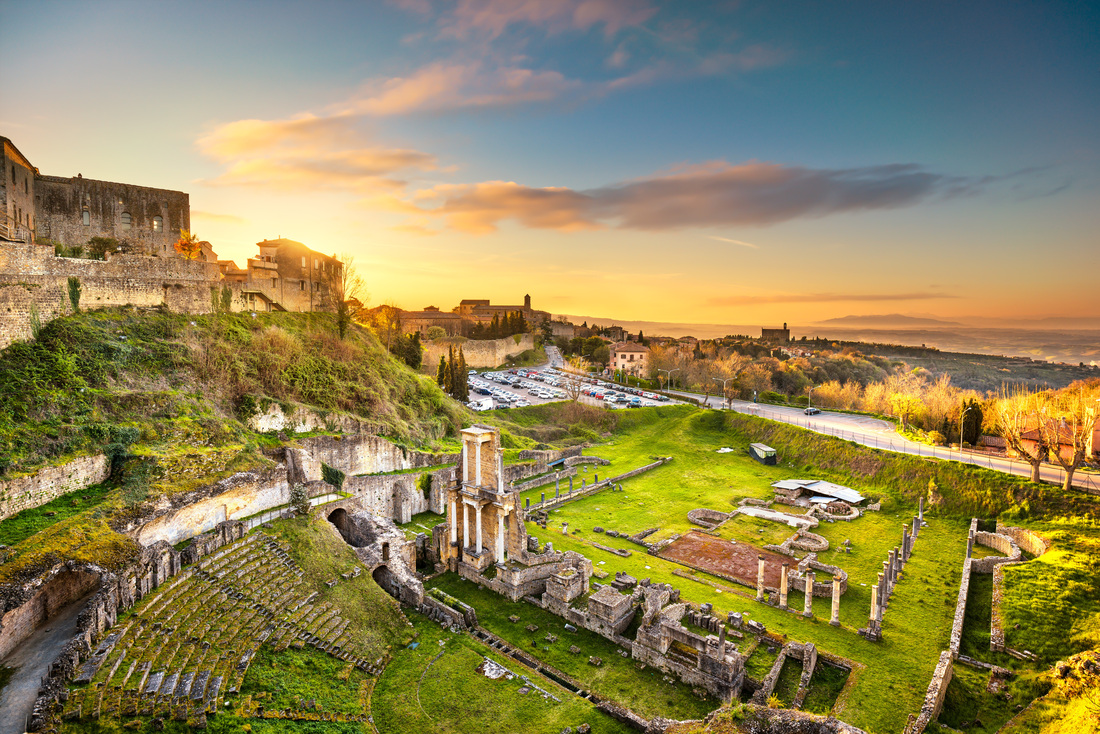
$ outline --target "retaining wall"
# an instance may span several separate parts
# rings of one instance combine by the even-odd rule
[[[60,496],[104,481],[109,473],[109,461],[104,454],[79,457],[61,465],[45,467],[34,474],[0,482],[0,521],[25,509],[37,507]]]
[[[505,363],[509,357],[535,348],[535,341],[533,333],[518,335],[518,340],[514,337],[506,337],[494,340],[465,340],[460,342],[452,338],[444,338],[424,343],[424,355],[422,364],[434,374],[441,357],[448,354],[451,345],[461,346],[467,366],[471,368],[495,368]]]

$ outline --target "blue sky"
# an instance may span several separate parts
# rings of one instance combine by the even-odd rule
[[[616,0],[405,0],[401,2],[225,3],[0,1],[0,129],[44,172],[130,182],[189,191],[195,232],[240,265],[260,239],[285,235],[325,252],[352,253],[368,282],[372,303],[448,307],[464,296],[514,302],[526,291],[547,310],[633,319],[742,323],[807,322],[853,313],[920,313],[946,317],[1098,315],[1099,236],[1100,10],[1088,3],[657,2]]]

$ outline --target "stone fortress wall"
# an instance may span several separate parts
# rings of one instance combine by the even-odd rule
[[[506,362],[508,357],[535,348],[534,334],[529,333],[492,340],[467,340],[459,342],[468,367],[473,368],[496,367]],[[448,354],[449,347],[458,340],[442,338],[431,342],[424,342],[424,355],[422,364],[434,374],[441,357]]]
[[[217,264],[170,258],[151,258],[138,255],[108,254],[105,260],[54,257],[52,248],[26,243],[0,242],[0,347],[31,336],[31,313],[36,310],[41,324],[73,312],[68,293],[68,277],[78,277],[81,287],[80,308],[94,308],[110,306],[167,307],[174,311],[189,313],[205,313],[211,309],[211,288],[220,287]]]

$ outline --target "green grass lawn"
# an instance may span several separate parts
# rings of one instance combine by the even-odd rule
[[[308,647],[298,650],[291,648],[276,653],[270,645],[262,645],[250,665],[240,690],[240,696],[250,696],[253,703],[260,705],[269,710],[295,709],[306,710],[305,701],[312,701],[323,711],[334,714],[361,715],[368,713],[367,701],[372,682],[372,677],[352,665],[316,649]]]
[[[674,584],[691,603],[712,603],[719,614],[737,610],[795,641],[812,641],[821,648],[867,666],[836,715],[870,732],[900,731],[908,714],[919,709],[940,651],[947,646],[966,542],[966,524],[963,520],[930,516],[884,618],[884,642],[872,645],[854,633],[867,623],[871,588],[890,549],[900,543],[902,523],[912,518],[916,508],[887,495],[874,479],[858,482],[848,478],[842,482],[866,494],[882,497],[883,509],[851,522],[824,523],[813,531],[829,539],[832,547],[818,558],[845,568],[850,583],[841,603],[841,629],[829,627],[830,599],[814,599],[815,620],[755,602],[752,589],[699,572],[686,579],[673,573],[687,570],[675,563],[650,555],[628,541],[590,532],[594,525],[630,532],[656,526],[663,528],[656,538],[691,528],[685,513],[696,507],[730,510],[741,497],[771,497],[770,483],[784,477],[817,477],[839,481],[840,476],[805,466],[762,466],[742,452],[749,440],[727,429],[719,414],[686,408],[635,410],[623,416],[612,442],[589,451],[614,462],[599,472],[619,473],[649,462],[651,455],[673,455],[671,463],[623,483],[624,492],[606,492],[572,502],[551,513],[547,531],[529,522],[528,532],[554,544],[555,549],[580,551],[608,574],[623,570],[636,577]],[[594,547],[592,542],[633,552],[627,559]],[[789,607],[801,611],[804,597],[796,591],[789,595]],[[852,553],[836,551],[845,539],[852,540]],[[730,454],[715,454],[722,445],[736,449]],[[570,535],[560,533],[562,520],[569,522]],[[750,670],[756,667],[757,651],[749,660]],[[786,528],[773,523],[787,537]]]
[[[600,712],[592,704],[465,634],[452,633],[418,614],[411,613],[418,636],[416,649],[400,649],[377,683],[372,698],[374,722],[380,734],[403,734],[407,732],[460,732],[464,734],[518,732],[556,734],[566,728],[588,723],[596,733],[626,734],[630,729]],[[516,676],[511,679],[488,679],[477,670],[487,657],[504,666]],[[546,697],[523,681],[523,676],[558,700]]]
[[[823,715],[828,714],[833,707],[839,694],[848,678],[849,674],[846,670],[824,663],[819,659],[812,678],[802,709],[808,712]]]
[[[647,718],[659,716],[682,719],[701,718],[720,704],[711,697],[702,700],[694,695],[690,686],[677,682],[662,681],[663,673],[649,666],[640,671],[635,660],[620,655],[618,646],[605,638],[583,629],[572,632],[565,631],[563,618],[525,602],[512,602],[454,574],[446,574],[432,580],[430,584],[474,607],[482,626],[526,652],[571,676],[601,697],[619,702]],[[604,663],[598,667],[588,664],[589,656],[600,657]],[[549,632],[559,639],[551,644],[544,639]],[[539,627],[534,634],[525,630],[530,623]],[[582,652],[576,655],[568,651],[570,646],[577,646]],[[521,618],[516,624],[507,620],[512,614]]]
[[[1016,706],[1025,706],[1037,697],[1046,693],[1049,688],[1049,682],[1038,674],[1031,672],[1010,679],[1000,693],[992,693],[987,690],[990,674],[956,662],[952,679],[949,683],[943,706],[938,721],[948,726],[977,734],[995,734],[1016,712]]]
[[[789,656],[785,658],[773,692],[783,707],[790,707],[797,693],[803,668],[802,660]]]

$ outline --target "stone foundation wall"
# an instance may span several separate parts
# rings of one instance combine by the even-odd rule
[[[43,468],[35,474],[0,482],[0,521],[25,509],[37,507],[60,496],[105,481],[109,472],[109,461],[104,454],[76,458],[64,464]]]
[[[164,305],[174,311],[193,313],[209,312],[211,305],[211,287],[220,288],[220,274],[217,264],[191,261],[176,257],[156,258],[108,253],[106,261],[55,257],[52,248],[25,243],[2,243],[0,247],[0,347],[31,336],[30,318],[33,305],[42,324],[72,312],[68,294],[68,277],[78,277],[81,284],[80,307],[84,309],[112,306],[158,307]]]
[[[493,340],[465,340],[460,343],[467,366],[471,368],[495,368],[505,363],[509,357],[535,348],[534,334],[528,333],[517,336]],[[433,342],[424,342],[424,355],[422,364],[431,370],[433,375],[442,355],[448,355],[453,340],[440,339]]]
[[[904,734],[920,734],[932,720],[936,718],[941,711],[943,703],[953,672],[954,655],[950,650],[946,650],[941,653],[939,661],[936,667],[923,704],[919,713],[915,717],[911,715],[910,720],[904,730]]]
[[[429,511],[438,514],[445,514],[445,487],[454,482],[455,468],[446,467],[433,472],[387,475],[356,476],[345,479],[343,491],[354,495],[360,507],[379,515],[391,518],[398,523],[408,523],[415,514]],[[427,495],[420,487],[425,476],[429,477],[430,485]]]
[[[45,576],[40,585],[26,601],[0,616],[0,659],[4,658],[39,627],[50,619],[62,608],[86,595],[99,585],[101,577],[98,572],[77,567],[60,566]]]
[[[1034,532],[1023,528],[1005,525],[998,521],[996,528],[996,533],[1010,537],[1024,551],[1033,556],[1037,557],[1043,555],[1049,548],[1050,544],[1046,539]]]
[[[460,458],[458,454],[433,454],[409,450],[392,443],[386,439],[375,435],[356,435],[347,437],[335,436],[320,436],[298,439],[299,444],[315,464],[308,467],[306,479],[311,480],[321,479],[320,468],[321,462],[345,472],[348,476],[382,473],[427,467],[445,463],[456,463]]]

